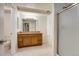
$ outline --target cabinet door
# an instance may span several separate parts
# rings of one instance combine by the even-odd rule
[[[39,35],[38,36],[38,44],[42,44],[42,34],[41,34]]]
[[[32,45],[37,45],[42,44],[42,36],[40,35],[33,35],[32,38]]]
[[[23,47],[22,36],[18,36],[18,45],[19,49],[21,47]]]
[[[32,40],[30,36],[28,35],[23,35],[23,46],[30,46],[32,44]]]
[[[32,45],[37,45],[38,43],[38,37],[34,36],[32,36]]]

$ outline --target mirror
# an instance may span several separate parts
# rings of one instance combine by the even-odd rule
[[[36,20],[28,18],[29,19],[23,19],[22,22],[23,32],[25,32],[36,31]]]

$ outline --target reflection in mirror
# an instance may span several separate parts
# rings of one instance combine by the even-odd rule
[[[23,24],[22,29],[23,27],[23,32],[36,31],[36,20],[32,19],[23,19],[22,22],[22,26]]]
[[[23,32],[29,32],[29,23],[23,23]]]

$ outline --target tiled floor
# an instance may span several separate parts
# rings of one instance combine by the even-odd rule
[[[45,45],[41,45],[43,46],[39,46],[29,47],[18,49],[18,52],[13,56],[53,56],[54,55],[53,52],[53,48]]]

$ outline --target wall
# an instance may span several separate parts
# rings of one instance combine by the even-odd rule
[[[36,31],[41,31],[39,32],[43,33],[43,43],[46,44],[44,43],[48,44],[46,43],[47,41],[47,15],[40,14],[37,18],[38,19],[36,25]]]
[[[23,31],[22,27],[23,29],[22,25],[23,27],[22,22],[22,20],[19,16],[17,19],[17,32],[22,31]]]
[[[7,12],[5,12],[4,15],[4,19],[5,19],[4,23],[5,27],[4,25],[5,38],[7,39],[4,40],[10,40],[11,28],[12,27],[11,24],[11,13]]]
[[[36,31],[36,21],[31,21],[30,24],[30,31]]]
[[[54,48],[54,38],[55,40],[54,35],[54,23],[55,25],[54,20],[54,16],[53,18],[54,14],[54,9],[52,9],[52,13],[47,17],[47,35],[48,41],[48,45]]]
[[[0,40],[3,40],[4,38],[4,9],[2,8],[4,8],[3,4],[0,4]]]
[[[3,37],[1,40],[5,40],[10,39],[11,27],[12,27],[11,24],[11,13],[9,13],[9,12],[4,10],[4,8],[5,8],[3,4],[1,4],[0,9],[1,7],[0,14],[1,14],[0,17],[1,15],[0,19],[1,17],[0,22],[0,26],[1,30],[0,28],[1,33],[0,31],[1,35],[0,36]],[[3,6],[2,7],[2,5],[3,5]]]

